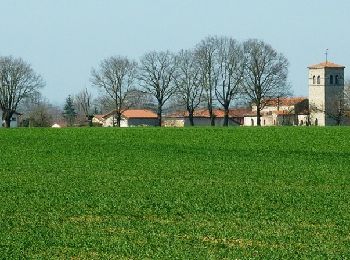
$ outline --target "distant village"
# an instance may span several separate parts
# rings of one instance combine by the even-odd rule
[[[227,37],[207,37],[190,50],[182,50],[175,54],[168,51],[147,53],[137,62],[121,56],[113,56],[102,60],[98,67],[92,69],[90,77],[91,85],[100,91],[101,96],[94,101],[90,92],[86,88],[76,95],[69,95],[62,109],[53,106],[40,95],[40,88],[44,86],[42,78],[34,72],[30,65],[19,58],[7,57],[0,57],[0,112],[2,116],[0,127],[52,127],[56,128],[77,126],[118,127],[160,126],[169,127],[210,126],[326,126],[350,124],[350,93],[348,84],[345,84],[344,66],[327,61],[308,66],[308,97],[293,97],[287,83],[288,71],[288,60],[266,43],[260,40],[248,40],[242,43]],[[244,105],[238,105],[240,100],[245,100]]]
[[[303,97],[280,97],[267,99],[261,111],[261,126],[319,126],[350,125],[349,90],[344,87],[344,66],[327,61],[318,64],[309,66],[309,98]],[[121,127],[136,126],[153,126],[157,125],[157,114],[150,110],[139,110],[131,109],[123,112]],[[229,109],[229,126],[257,126],[257,106],[253,103],[251,107],[235,108]],[[188,111],[178,111],[165,115],[163,125],[167,127],[182,127],[191,126],[189,119]],[[193,119],[195,126],[210,126],[211,122],[208,110],[204,108],[200,108],[194,112]],[[112,111],[104,115],[97,115],[93,118],[93,122],[99,124],[104,127],[112,127],[115,119],[115,113]],[[221,109],[214,109],[215,121],[215,126],[222,126],[224,118],[224,111]]]

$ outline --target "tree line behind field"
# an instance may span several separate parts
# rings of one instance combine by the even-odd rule
[[[290,94],[290,87],[287,81],[288,71],[288,61],[286,57],[261,40],[251,39],[244,42],[239,42],[232,38],[211,36],[204,39],[191,49],[180,51],[176,53],[168,51],[154,51],[146,53],[137,61],[123,56],[113,56],[103,59],[97,67],[92,68],[90,77],[91,87],[99,89],[99,96],[94,99],[88,89],[84,89],[77,94],[68,96],[63,108],[54,106],[47,100],[40,95],[40,90],[44,85],[42,78],[32,69],[30,65],[19,58],[7,57],[0,57],[0,107],[5,126],[9,126],[10,120],[14,113],[18,111],[24,113],[23,124],[27,126],[48,126],[57,120],[65,120],[68,125],[82,124],[87,122],[91,125],[93,115],[114,110],[116,117],[115,125],[120,126],[121,117],[124,110],[131,108],[152,108],[157,114],[160,127],[164,110],[170,107],[188,111],[189,121],[193,126],[193,115],[197,108],[207,108],[211,121],[211,126],[215,124],[214,108],[221,107],[225,113],[224,126],[228,125],[228,112],[233,103],[244,100],[257,106],[257,124],[260,125],[261,110],[265,107],[265,100],[272,98],[285,96]]]

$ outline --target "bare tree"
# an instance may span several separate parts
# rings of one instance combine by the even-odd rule
[[[200,76],[200,68],[196,59],[193,51],[185,50],[181,50],[177,56],[177,61],[178,66],[174,77],[174,81],[176,86],[176,94],[180,99],[179,101],[185,106],[189,116],[190,125],[194,127],[194,122],[193,117],[195,109],[200,105],[202,97],[203,89],[201,85]]]
[[[92,95],[85,87],[85,89],[81,91],[76,95],[74,100],[76,103],[76,107],[78,108],[78,112],[81,114],[82,113],[86,118],[90,127],[92,126],[92,119],[94,116],[94,114],[92,102]]]
[[[261,111],[264,107],[266,102],[270,99],[287,95],[289,92],[289,85],[287,84],[288,66],[289,64],[287,59],[263,41],[253,39],[245,42],[244,41],[245,64],[245,69],[243,87],[244,92],[248,97],[257,107],[257,125],[261,126]]]
[[[206,101],[209,114],[211,121],[211,125],[214,126],[215,124],[215,115],[213,110],[214,106],[215,96],[215,90],[218,84],[219,70],[215,58],[217,54],[218,50],[218,44],[219,40],[218,37],[207,37],[198,44],[195,49],[196,57],[198,60],[200,68],[201,84],[203,88],[204,92],[204,97]]]
[[[14,58],[10,56],[8,57],[0,57],[0,107],[2,111],[2,117],[5,121],[5,127],[10,127],[11,118],[16,111],[18,106],[21,102],[25,98],[30,96],[37,92],[44,84],[41,77],[37,74],[34,71],[29,64],[25,62],[20,58]]]
[[[157,106],[158,126],[162,126],[162,117],[163,107],[167,100],[174,94],[175,90],[175,84],[173,84],[173,77],[175,72],[176,66],[176,59],[174,55],[168,51],[166,52],[151,52],[144,55],[141,59],[139,71],[139,79],[145,91],[153,96],[157,101]]]
[[[91,81],[93,85],[99,88],[105,92],[113,101],[115,106],[116,120],[116,125],[120,127],[122,112],[128,108],[126,102],[128,93],[135,83],[137,67],[137,63],[128,59],[129,58],[117,56],[108,58],[102,61],[98,70],[92,69],[91,75],[92,75]],[[113,126],[115,126],[115,122],[113,122]]]
[[[238,42],[233,39],[229,38],[220,38],[218,44],[217,62],[218,62],[219,71],[218,75],[219,79],[219,83],[216,85],[215,92],[217,99],[224,109],[224,121],[223,126],[228,126],[229,114],[229,110],[230,104],[233,98],[241,92],[241,84],[243,80],[244,64],[244,59],[243,50],[241,46]]]
[[[24,99],[21,103],[18,108],[21,111],[23,111],[22,115],[21,126],[30,127],[47,127],[51,125],[53,121],[53,116],[54,106],[45,98],[38,92]]]

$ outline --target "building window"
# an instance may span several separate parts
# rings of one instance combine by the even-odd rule
[[[333,84],[334,82],[333,75],[330,75],[330,84]]]
[[[313,84],[316,84],[316,76],[313,76]]]
[[[335,85],[338,85],[339,83],[339,76],[337,74],[335,77]]]
[[[320,76],[317,76],[317,84],[320,84]]]

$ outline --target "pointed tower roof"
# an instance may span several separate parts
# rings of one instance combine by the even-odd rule
[[[307,68],[311,69],[315,69],[330,68],[345,68],[345,66],[336,64],[328,61],[326,61],[321,63],[313,65],[312,65]]]

